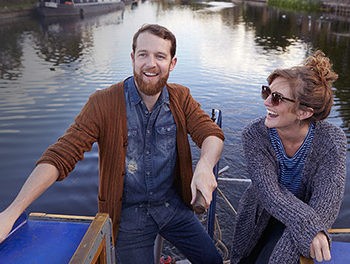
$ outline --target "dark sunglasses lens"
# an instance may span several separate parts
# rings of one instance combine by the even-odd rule
[[[262,86],[262,90],[261,95],[262,95],[262,99],[266,100],[266,99],[271,93],[271,89],[270,91],[269,87],[265,86]]]
[[[280,95],[276,93],[272,93],[272,97],[271,102],[273,106],[275,106],[279,105],[279,104],[282,99]]]

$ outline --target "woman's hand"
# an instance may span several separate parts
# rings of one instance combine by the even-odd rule
[[[310,248],[310,256],[314,259],[315,259],[319,262],[325,261],[329,261],[331,259],[329,241],[328,243],[328,239],[326,236],[323,232],[319,232],[312,241]]]

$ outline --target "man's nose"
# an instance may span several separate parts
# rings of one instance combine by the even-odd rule
[[[156,65],[156,58],[155,57],[151,55],[151,56],[148,57],[147,64],[148,67],[155,67]]]

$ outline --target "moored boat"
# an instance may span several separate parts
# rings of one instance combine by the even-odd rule
[[[39,0],[37,7],[38,15],[46,17],[71,16],[79,16],[83,17],[86,15],[104,13],[115,11],[119,10],[124,8],[124,2],[120,0],[67,0]]]

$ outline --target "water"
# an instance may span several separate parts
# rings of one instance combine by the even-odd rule
[[[331,122],[343,128],[349,139],[350,109],[350,23],[321,19],[316,15],[311,16],[275,10],[263,6],[237,5],[217,2],[184,4],[172,2],[151,2],[145,1],[135,8],[127,6],[125,11],[83,19],[66,19],[59,21],[43,21],[28,19],[9,24],[0,24],[0,211],[12,201],[44,150],[61,136],[92,93],[122,80],[133,73],[130,56],[132,35],[143,23],[160,23],[175,33],[178,43],[177,55],[178,62],[170,77],[170,82],[177,82],[190,87],[193,96],[209,114],[211,107],[223,110],[223,129],[226,135],[226,141],[220,168],[229,165],[230,169],[225,177],[246,178],[240,136],[242,128],[251,120],[266,113],[259,93],[261,85],[266,83],[266,76],[277,67],[289,67],[299,64],[316,49],[320,48],[330,57],[339,76],[339,80],[335,84],[335,105],[329,118]],[[65,180],[54,185],[29,207],[28,211],[82,215],[93,215],[97,212],[98,161],[97,146],[86,155],[84,161],[78,163],[74,172]],[[347,184],[347,191],[336,227],[350,227],[350,188]],[[221,186],[235,207],[245,186]],[[228,230],[233,216],[225,205],[220,205],[218,209]],[[194,149],[195,161],[198,157],[198,150]]]

